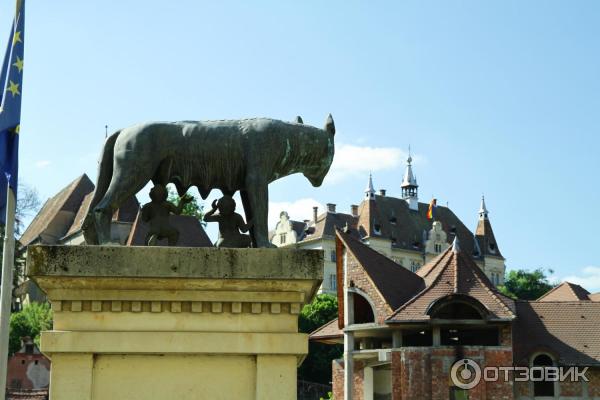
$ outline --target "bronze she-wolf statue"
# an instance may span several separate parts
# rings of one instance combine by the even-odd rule
[[[107,138],[100,160],[96,188],[83,229],[87,244],[105,244],[110,242],[110,224],[113,213],[127,198],[141,190],[151,180],[156,184],[174,183],[180,196],[184,195],[191,186],[196,186],[202,198],[206,198],[212,189],[220,189],[224,195],[232,195],[239,189],[247,221],[253,221],[250,231],[253,247],[269,247],[267,219],[268,215],[268,184],[282,177],[295,173],[302,173],[315,187],[320,186],[333,161],[335,128],[333,118],[329,115],[323,129],[305,125],[299,116],[293,123],[264,118],[234,120],[208,121],[156,122],[137,125],[120,130]]]

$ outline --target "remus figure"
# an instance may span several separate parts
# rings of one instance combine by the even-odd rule
[[[218,222],[219,226],[219,238],[216,243],[216,247],[236,248],[250,248],[251,240],[250,236],[240,233],[240,231],[245,233],[251,228],[252,222],[246,224],[242,216],[235,212],[236,204],[234,199],[228,195],[224,195],[221,199],[212,201],[212,210],[206,213],[204,217],[204,221],[209,222]],[[218,210],[218,214],[214,213]]]
[[[156,184],[150,191],[149,195],[152,201],[144,205],[142,208],[141,216],[143,221],[149,224],[149,230],[144,241],[147,246],[154,246],[159,239],[167,238],[169,246],[176,246],[179,236],[178,230],[170,224],[169,217],[170,213],[178,215],[182,213],[183,207],[193,199],[187,196],[180,197],[179,206],[175,206],[167,201],[168,194],[165,186],[161,184]]]

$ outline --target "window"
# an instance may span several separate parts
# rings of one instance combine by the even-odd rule
[[[381,233],[381,225],[377,224],[374,224],[374,232],[375,234],[380,235]]]
[[[420,267],[420,263],[416,261],[412,260],[411,260],[410,264],[410,268],[412,272],[416,272]]]
[[[437,253],[441,253],[442,249],[442,245],[438,243],[437,242],[434,246],[436,254]]]
[[[366,298],[361,295],[357,293],[353,293],[354,313],[354,323],[358,324],[374,322],[374,313],[371,305]]]
[[[440,331],[440,335],[441,345],[461,346],[465,345],[482,346],[499,346],[499,333],[497,327],[484,327],[486,328],[467,326],[456,326],[451,328],[442,328]]]
[[[337,290],[337,283],[336,274],[330,274],[329,277],[329,287],[332,291]]]
[[[330,253],[330,259],[332,262],[336,262],[336,251],[334,250],[333,249]]]
[[[537,369],[532,369],[531,372],[532,378],[537,379],[533,382],[534,390],[534,396],[545,396],[554,397],[554,381],[536,380],[543,376],[543,371],[539,367],[549,367],[553,366],[553,361],[551,357],[546,354],[540,354],[534,358],[533,363],[533,367],[538,367]]]
[[[281,233],[280,236],[280,244],[285,244],[286,242],[286,235],[288,234],[284,233]]]

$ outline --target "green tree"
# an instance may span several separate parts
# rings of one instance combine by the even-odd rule
[[[39,347],[40,331],[51,329],[52,325],[52,312],[48,303],[32,303],[27,305],[20,311],[12,314],[10,319],[9,346],[9,353],[12,354],[20,349],[21,345],[21,338],[25,336],[30,336]]]
[[[181,214],[196,217],[204,227],[206,224],[203,220],[204,213],[203,208],[204,206],[200,204],[198,198],[194,196],[188,195],[194,199],[185,205],[183,209]],[[176,206],[180,205],[179,204],[180,198],[172,184],[167,185],[168,193],[168,201],[172,203]]]
[[[332,378],[331,369],[332,360],[342,357],[343,346],[339,345],[332,345],[310,342],[308,355],[300,367],[298,373],[299,379],[320,383],[329,384]],[[303,308],[299,319],[299,331],[306,333],[310,333],[333,319],[337,318],[338,309],[337,298],[331,295],[321,294],[316,297],[314,301]]]
[[[556,286],[556,284],[550,283],[544,269],[539,268],[532,271],[530,271],[523,269],[510,271],[507,275],[503,286],[499,286],[499,290],[504,294],[515,299],[528,300],[534,300],[540,297]],[[549,269],[547,273],[552,274],[553,270]]]

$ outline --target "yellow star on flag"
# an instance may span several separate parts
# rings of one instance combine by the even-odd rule
[[[19,84],[17,84],[11,81],[9,81],[9,86],[7,89],[7,91],[11,92],[14,98],[16,95],[20,95],[19,86]]]
[[[18,56],[17,55],[17,59],[15,63],[13,64],[12,65],[16,67],[18,69],[19,73],[21,73],[23,69],[23,60]]]
[[[21,35],[21,31],[16,31],[13,38],[13,47],[17,42],[21,42],[22,44]]]
[[[18,134],[20,133],[20,124],[16,126],[12,131],[13,133]]]

